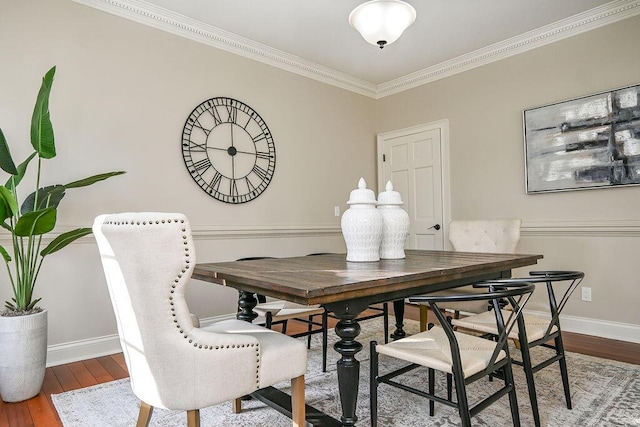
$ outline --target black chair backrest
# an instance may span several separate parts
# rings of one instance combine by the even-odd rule
[[[536,341],[546,342],[551,334],[554,327],[560,331],[560,324],[559,317],[569,298],[584,278],[585,274],[580,271],[556,270],[550,270],[548,271],[530,271],[530,277],[520,278],[501,279],[493,281],[492,283],[507,285],[524,281],[534,284],[546,283],[551,318],[543,338]],[[559,302],[556,300],[554,287],[559,283],[567,283],[568,285],[562,297]],[[520,329],[526,338],[526,330],[524,330],[524,320],[522,325],[518,324]]]
[[[428,303],[448,338],[450,343],[453,365],[462,369],[459,346],[452,326],[438,307],[438,302],[453,302],[486,300],[490,302],[496,317],[496,324],[499,334],[496,338],[496,346],[488,365],[484,372],[493,372],[497,357],[503,350],[509,358],[509,352],[507,340],[510,332],[516,323],[522,316],[522,310],[534,290],[535,285],[524,280],[514,280],[507,284],[496,281],[491,281],[474,284],[474,287],[486,288],[486,292],[472,293],[448,294],[444,295],[435,293],[417,296],[408,298],[410,302]],[[511,310],[507,319],[505,321],[500,305],[501,300],[506,300],[511,306]]]

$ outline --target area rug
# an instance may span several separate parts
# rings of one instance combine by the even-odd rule
[[[572,426],[640,426],[640,366],[572,353],[567,354],[573,410],[566,409],[558,365],[539,371],[535,376],[542,426]],[[140,403],[131,390],[128,379],[124,379],[51,396],[64,427],[122,427],[135,425]],[[456,410],[437,403],[435,417],[428,416],[428,400],[382,384],[379,388],[379,426],[456,426],[461,424]],[[338,419],[341,414],[335,364],[340,355],[329,349],[328,373],[321,372],[321,347],[319,336],[315,335],[312,342],[306,379],[306,400],[308,404]],[[230,402],[201,410],[201,423],[202,427],[223,426],[290,426],[291,422],[281,414],[256,400],[243,402],[243,413],[233,415]],[[359,340],[365,347],[357,356],[361,363],[361,375],[357,411],[360,426],[370,426],[369,409],[369,365],[368,342],[375,339],[382,343],[380,319],[374,319],[362,323],[362,330]],[[504,397],[471,419],[474,426],[512,426],[508,399]],[[514,366],[521,420],[523,426],[533,425],[525,378],[521,368]],[[151,421],[152,426],[173,427],[186,426],[186,413],[155,409]],[[479,380],[468,387],[470,403],[478,400],[494,387],[499,387],[500,381]],[[403,381],[414,384],[426,383],[426,372],[419,374],[414,371]],[[380,357],[380,373],[399,365],[395,359]],[[551,350],[535,347],[532,352],[535,360],[543,357]],[[407,333],[418,332],[418,322],[407,320]],[[437,376],[436,390],[445,391],[445,380],[442,374]],[[282,383],[277,387],[288,392],[288,383]]]

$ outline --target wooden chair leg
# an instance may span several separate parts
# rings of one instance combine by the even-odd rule
[[[234,414],[237,414],[241,413],[242,408],[241,407],[242,398],[237,398],[232,401],[232,410]]]
[[[292,423],[293,427],[303,427],[306,425],[305,418],[305,379],[304,374],[291,380],[292,406]]]
[[[200,427],[200,417],[199,410],[195,409],[197,410],[191,410],[187,411],[187,426],[190,427]]]
[[[427,326],[428,308],[426,305],[420,305],[419,307],[420,319],[420,332],[423,332],[427,330]]]
[[[153,410],[153,406],[150,405],[144,402],[140,402],[140,406],[139,415],[137,422],[136,427],[148,427],[152,414]]]

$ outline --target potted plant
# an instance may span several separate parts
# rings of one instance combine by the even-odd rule
[[[42,186],[41,175],[42,161],[56,156],[54,136],[49,110],[49,98],[55,72],[55,66],[45,74],[37,98],[32,118],[30,135],[33,152],[16,167],[4,134],[0,128],[0,168],[9,175],[7,182],[0,186],[0,226],[10,233],[12,248],[0,247],[0,253],[6,265],[14,297],[5,303],[5,309],[0,315],[0,346],[2,353],[0,360],[0,395],[5,402],[15,402],[28,399],[38,394],[43,382],[46,364],[47,338],[47,312],[37,305],[40,299],[34,297],[34,289],[44,257],[60,250],[74,241],[91,233],[91,228],[80,228],[59,234],[45,246],[44,236],[55,229],[58,205],[68,189],[87,186],[125,172],[119,171],[96,175],[66,184]],[[35,161],[35,189],[22,200],[19,185],[32,161]]]

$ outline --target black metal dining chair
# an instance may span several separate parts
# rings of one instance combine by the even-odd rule
[[[522,310],[534,289],[534,285],[524,281],[507,284],[482,283],[487,287],[479,292],[454,294],[428,294],[410,298],[411,302],[428,304],[438,319],[440,325],[432,326],[429,330],[380,346],[374,340],[370,344],[370,396],[371,426],[376,427],[378,419],[378,385],[385,384],[428,398],[430,415],[434,416],[434,406],[435,402],[457,408],[460,415],[463,426],[471,426],[471,418],[501,397],[508,395],[513,423],[516,427],[520,425],[517,401],[508,344],[509,333],[522,314]],[[495,340],[488,339],[455,331],[439,308],[438,303],[464,302],[462,301],[481,301],[490,302],[493,308],[494,324],[499,333]],[[471,407],[467,397],[467,385],[479,379],[491,375],[498,376],[504,380],[504,386]],[[456,401],[451,398],[450,389],[446,398],[436,395],[435,390],[435,370],[451,374],[455,383]],[[394,379],[417,369],[428,368],[428,390],[419,389],[409,384],[406,378],[402,380]],[[381,375],[379,371],[379,354],[403,360],[410,364]],[[499,305],[502,298],[511,305],[512,311],[504,312]]]
[[[540,370],[556,362],[559,363],[567,408],[572,409],[569,381],[559,316],[571,295],[584,278],[584,273],[579,271],[531,271],[530,277],[514,279],[501,279],[496,282],[507,285],[524,280],[534,284],[546,284],[550,313],[550,318],[526,314],[519,319],[517,324],[511,332],[509,338],[515,340],[522,357],[521,361],[514,360],[513,364],[522,365],[525,373],[535,426],[541,425],[534,379],[534,374]],[[490,320],[494,316],[489,313],[482,313],[466,317],[452,320],[453,325],[460,328],[496,335],[497,330]],[[531,359],[530,349],[537,346],[542,346],[553,350],[555,354],[534,366]],[[562,283],[566,286],[562,297],[558,303],[555,294]]]

